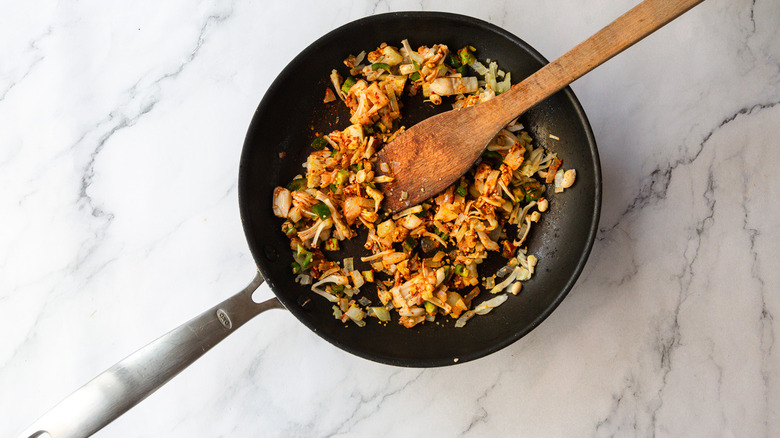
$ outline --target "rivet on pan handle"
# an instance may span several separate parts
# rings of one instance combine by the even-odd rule
[[[269,309],[283,308],[282,304],[275,298],[259,303],[252,301],[252,294],[264,281],[259,271],[253,281],[243,290],[140,349],[102,373],[70,395],[30,426],[19,438],[49,436],[53,438],[73,438],[90,436],[140,402],[253,317]]]

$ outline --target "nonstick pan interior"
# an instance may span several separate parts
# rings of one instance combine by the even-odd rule
[[[539,258],[536,275],[523,286],[522,292],[489,314],[473,318],[465,327],[456,329],[452,320],[444,319],[407,329],[397,324],[397,317],[385,327],[372,317],[364,328],[340,322],[333,317],[330,303],[294,281],[290,268],[292,258],[288,240],[281,231],[281,221],[271,211],[273,187],[285,185],[304,170],[301,165],[311,151],[310,144],[316,132],[324,133],[349,126],[349,113],[341,101],[328,104],[322,102],[331,68],[346,73],[342,61],[347,55],[372,50],[384,41],[397,47],[404,38],[414,47],[444,42],[452,51],[469,44],[476,47],[478,58],[496,60],[501,68],[512,73],[513,83],[519,82],[548,62],[529,45],[506,31],[483,21],[458,15],[442,13],[408,12],[371,16],[340,27],[319,39],[301,53],[283,70],[264,96],[249,127],[241,159],[239,182],[239,196],[242,220],[249,246],[260,271],[283,304],[304,324],[326,340],[347,351],[370,360],[399,366],[424,367],[448,365],[478,358],[509,345],[530,331],[549,315],[571,289],[582,269],[595,237],[600,210],[601,180],[597,149],[587,118],[570,88],[564,89],[523,115],[520,119],[537,144],[557,153],[563,159],[564,167],[577,169],[577,183],[563,194],[555,194],[550,186],[545,195],[550,200],[550,209],[529,236],[528,251]],[[402,124],[409,126],[437,112],[450,108],[448,99],[439,108],[412,98],[404,102]],[[363,266],[358,258],[369,254],[362,248],[366,234],[364,229],[360,236],[342,244],[342,250],[332,258],[354,257],[357,266]],[[491,275],[507,261],[495,253],[479,266],[480,276]],[[364,286],[360,292],[378,303],[374,287]],[[484,291],[475,302],[490,298]]]

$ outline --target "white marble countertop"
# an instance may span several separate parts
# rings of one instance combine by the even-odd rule
[[[602,159],[604,193],[600,232],[585,270],[567,299],[541,326],[516,343],[483,359],[442,369],[402,369],[369,362],[332,347],[284,311],[271,311],[252,321],[150,397],[96,435],[101,437],[336,436],[779,436],[780,425],[780,325],[773,320],[780,312],[780,179],[774,166],[780,162],[780,2],[773,0],[710,0],[572,85],[593,126]],[[458,12],[490,21],[521,37],[552,60],[635,4],[636,0],[465,1],[415,2],[392,0],[363,4],[350,2],[62,1],[5,2],[0,20],[0,306],[0,436],[14,436],[61,399],[124,356],[237,291],[253,277],[254,265],[243,236],[237,204],[237,171],[242,142],[252,114],[270,82],[296,53],[336,26],[373,13],[418,9]]]

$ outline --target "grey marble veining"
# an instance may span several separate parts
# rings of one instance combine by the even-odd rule
[[[599,234],[588,263],[574,290],[542,325],[513,345],[480,360],[442,369],[401,369],[368,362],[335,349],[284,312],[270,312],[254,320],[152,396],[96,435],[105,437],[294,436],[773,436],[780,435],[780,353],[774,341],[780,336],[780,264],[777,257],[780,238],[780,180],[775,167],[780,161],[780,3],[775,0],[709,0],[572,85],[592,123],[602,160],[604,199]],[[281,69],[310,42],[339,25],[370,14],[400,10],[443,10],[471,15],[499,24],[553,59],[634,5],[636,1],[518,1],[238,2],[58,2],[6,2],[0,21],[0,232],[0,436],[13,436],[81,384],[149,341],[243,287],[255,270],[243,236],[237,205],[237,168],[243,137],[258,101]]]

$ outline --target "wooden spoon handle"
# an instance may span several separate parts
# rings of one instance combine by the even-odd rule
[[[504,125],[533,106],[634,44],[703,1],[704,0],[646,0],[641,3],[560,57],[544,67],[494,100],[496,108],[494,114]]]

